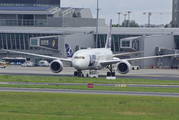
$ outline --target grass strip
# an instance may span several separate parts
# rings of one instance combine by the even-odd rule
[[[8,87],[23,88],[42,88],[57,89],[71,89],[86,90],[102,90],[117,91],[129,91],[144,92],[160,92],[175,93],[179,93],[179,88],[167,88],[151,87],[126,87],[128,86],[124,87],[117,87],[113,86],[115,87],[103,86],[94,86],[94,88],[90,89],[86,87],[88,86],[80,85],[24,85],[20,84],[18,85],[4,84],[0,84],[0,87]]]
[[[118,119],[125,120],[137,120],[166,119],[164,120],[170,119],[174,120],[175,119],[179,119],[179,112],[178,110],[179,106],[178,101],[179,103],[179,98],[165,97],[128,96],[116,95],[95,95],[73,94],[49,93],[44,93],[12,92],[0,92],[0,120],[17,120],[21,119],[30,120],[38,119],[39,120],[52,120],[50,119],[57,120],[61,119],[68,120],[72,120],[70,119],[76,120],[83,119],[88,120],[92,119],[97,120],[120,120]]]
[[[8,75],[0,75],[0,82],[37,82],[46,83],[44,82],[51,83],[86,83],[103,84],[136,84],[140,84],[157,85],[179,85],[179,80],[158,80],[140,79],[124,79],[118,78],[115,80],[106,80],[106,78],[88,78],[70,77],[66,77],[60,76],[62,77],[52,76],[26,76]]]

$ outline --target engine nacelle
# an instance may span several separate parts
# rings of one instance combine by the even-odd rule
[[[117,66],[117,71],[121,74],[126,74],[131,70],[131,66],[129,62],[127,61],[122,61],[118,63],[117,62],[116,68]]]
[[[63,69],[63,63],[59,60],[55,60],[51,62],[50,65],[50,70],[54,73],[58,73],[62,71]]]

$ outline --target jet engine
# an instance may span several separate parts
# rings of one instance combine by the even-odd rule
[[[62,71],[63,69],[63,63],[59,60],[55,60],[51,62],[50,65],[50,70],[54,73],[58,73]]]
[[[122,61],[118,63],[117,62],[116,68],[117,66],[117,71],[121,74],[126,74],[131,70],[131,66],[129,62],[127,61]]]

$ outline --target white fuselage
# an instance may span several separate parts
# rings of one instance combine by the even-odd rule
[[[100,48],[98,49],[90,49],[80,50],[74,53],[73,57],[72,58],[72,64],[75,69],[80,70],[87,70],[87,69],[91,70],[93,69],[98,70],[103,68],[105,66],[101,66],[100,62],[102,61],[111,60],[113,59],[113,52],[112,54],[111,50],[104,48]]]

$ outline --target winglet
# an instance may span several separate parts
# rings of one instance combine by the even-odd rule
[[[111,38],[112,24],[112,20],[111,18],[110,23],[107,36],[105,48],[110,49],[111,49]]]
[[[67,57],[68,58],[72,58],[74,53],[73,52],[71,48],[68,44],[65,44],[66,51]]]

